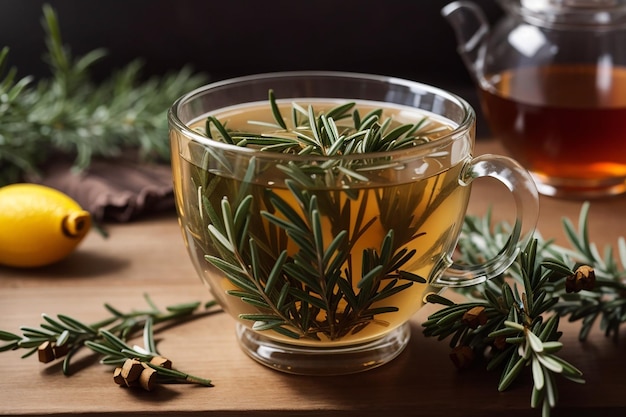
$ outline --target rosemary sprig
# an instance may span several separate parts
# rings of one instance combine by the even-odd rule
[[[25,349],[22,359],[38,353],[40,361],[46,363],[63,357],[62,370],[65,375],[71,374],[71,361],[75,354],[84,347],[102,355],[101,363],[108,365],[121,365],[128,359],[134,359],[155,370],[158,376],[158,382],[185,382],[211,386],[210,380],[190,375],[155,363],[153,359],[160,357],[153,335],[153,325],[160,323],[176,323],[214,313],[215,300],[203,304],[199,302],[184,303],[168,306],[164,310],[155,305],[149,296],[144,295],[150,309],[122,312],[107,303],[105,307],[110,316],[98,322],[89,324],[67,315],[59,314],[55,317],[42,313],[43,323],[38,327],[22,326],[20,335],[0,329],[0,341],[7,342],[0,347],[0,351]],[[130,346],[125,342],[132,336],[143,329],[144,348]]]
[[[83,344],[93,351],[104,355],[100,362],[106,365],[121,366],[125,364],[129,359],[137,361],[145,366],[155,370],[158,377],[157,383],[192,383],[207,386],[212,386],[211,380],[191,375],[171,368],[169,365],[165,366],[154,363],[155,358],[162,358],[156,348],[152,327],[153,319],[151,316],[146,319],[143,332],[145,347],[141,348],[137,346],[131,347],[123,340],[106,329],[100,329],[98,333],[101,337],[101,341],[88,340]]]
[[[497,390],[504,391],[518,378],[527,367],[531,367],[534,385],[531,401],[532,408],[542,404],[544,417],[548,415],[550,408],[555,406],[557,399],[556,374],[577,382],[582,382],[582,373],[572,365],[555,355],[563,346],[558,340],[561,335],[558,331],[558,315],[554,314],[546,319],[545,314],[558,302],[558,298],[549,294],[546,290],[547,283],[573,274],[566,265],[559,263],[541,263],[537,257],[537,240],[533,240],[520,255],[519,264],[523,282],[515,281],[511,283],[503,279],[488,282],[481,290],[480,297],[469,302],[456,304],[440,296],[428,298],[430,302],[447,304],[445,308],[433,314],[423,323],[425,336],[435,336],[441,339],[451,336],[450,344],[453,349],[452,359],[464,366],[475,355],[486,350],[490,351],[487,369],[503,369]]]
[[[305,109],[295,101],[291,103],[291,119],[284,118],[273,90],[268,90],[269,102],[274,122],[247,121],[250,124],[264,127],[265,131],[261,133],[228,129],[220,120],[213,116],[209,116],[202,131],[209,138],[242,147],[255,147],[261,151],[326,157],[335,156],[379,153],[409,148],[433,140],[437,134],[446,129],[446,126],[432,126],[427,116],[414,123],[402,124],[389,117],[383,117],[383,110],[379,108],[370,111],[362,117],[354,102],[343,103],[325,112],[317,112],[311,104]],[[339,184],[338,179],[362,181],[369,181],[365,174],[370,168],[367,159],[345,159],[327,159],[321,166],[318,162],[291,164],[280,167],[293,178],[308,186],[314,185],[312,179],[319,175],[318,184]]]
[[[593,325],[599,321],[600,329],[604,331],[607,337],[611,336],[617,341],[620,327],[626,320],[626,252],[626,241],[623,236],[617,240],[617,253],[613,246],[607,245],[604,249],[604,256],[601,255],[596,245],[589,240],[587,221],[590,206],[587,202],[582,208],[577,230],[572,222],[568,219],[563,220],[565,233],[574,250],[552,248],[564,258],[570,258],[579,263],[593,266],[594,282],[580,291],[580,287],[588,278],[584,271],[580,271],[561,286],[556,289],[561,299],[554,309],[560,316],[569,316],[569,321],[581,321],[581,326],[579,337],[581,341],[586,339]]]
[[[598,317],[607,336],[617,337],[619,327],[626,319],[624,312],[626,288],[624,267],[626,258],[624,238],[618,240],[621,268],[614,259],[614,250],[608,245],[603,258],[589,238],[588,225],[589,203],[584,203],[581,209],[577,231],[570,219],[563,219],[563,226],[572,248],[566,248],[544,240],[536,233],[535,238],[505,274],[476,288],[456,291],[467,297],[467,301],[455,303],[441,296],[430,296],[430,302],[446,305],[443,309],[431,315],[425,323],[424,334],[442,339],[450,337],[451,357],[458,366],[466,366],[474,357],[486,354],[488,370],[502,369],[498,390],[505,390],[529,367],[533,376],[532,407],[542,406],[543,415],[547,417],[557,401],[556,374],[576,382],[583,382],[581,372],[573,366],[556,355],[562,346],[558,326],[560,318],[568,316],[570,321],[582,321],[579,339],[584,340]],[[458,243],[462,261],[474,263],[497,252],[509,235],[510,226],[502,222],[491,228],[490,213],[483,217],[467,216],[464,228],[464,235]]]
[[[280,103],[269,89],[269,108],[273,121],[247,121],[253,128],[246,130],[210,115],[198,131],[213,140],[243,147],[252,147],[262,152],[303,155],[311,157],[277,164],[287,178],[275,188],[257,185],[261,162],[252,157],[241,181],[228,179],[240,177],[227,159],[208,148],[198,158],[199,162],[209,160],[220,165],[220,175],[203,168],[203,163],[191,168],[190,183],[198,201],[190,201],[188,226],[198,246],[203,248],[206,260],[221,272],[236,288],[227,292],[252,307],[241,319],[252,321],[254,330],[273,331],[287,337],[332,340],[355,334],[371,325],[388,326],[384,315],[398,311],[390,298],[418,283],[425,284],[427,280],[405,270],[420,256],[430,257],[413,249],[416,240],[425,234],[423,225],[433,211],[450,195],[454,168],[432,179],[394,186],[372,187],[368,172],[373,169],[393,169],[395,162],[390,158],[381,165],[382,156],[373,165],[367,154],[408,148],[438,138],[441,126],[424,117],[415,123],[402,124],[378,108],[363,110],[351,101],[319,110],[310,105],[306,108],[297,103]],[[384,230],[381,247],[373,247],[367,235],[371,227]],[[331,156],[350,156],[363,154],[363,158],[325,158]],[[291,117],[286,119],[282,113],[287,110]],[[420,212],[415,211],[420,205],[427,206]],[[354,247],[367,247],[356,253]]]
[[[190,68],[183,68],[179,72],[145,80],[141,76],[142,62],[135,60],[99,84],[91,80],[90,69],[106,55],[105,50],[97,49],[75,59],[63,43],[57,17],[50,5],[44,5],[43,10],[47,49],[45,60],[49,62],[52,76],[37,82],[29,76],[17,80],[17,69],[6,69],[9,51],[7,47],[0,49],[0,167],[0,186],[22,180],[28,175],[36,175],[48,160],[61,156],[73,159],[76,169],[87,168],[94,156],[111,157],[138,153],[141,159],[169,160],[169,147],[164,138],[167,133],[166,110],[177,97],[205,82],[204,75],[193,74]]]
[[[596,244],[590,241],[588,226],[590,204],[586,201],[581,207],[577,226],[568,218],[562,219],[564,233],[570,245],[566,247],[555,244],[552,240],[545,240],[537,232],[538,248],[537,257],[555,269],[560,265],[571,265],[571,274],[565,279],[545,283],[545,289],[552,296],[558,297],[558,301],[552,309],[561,316],[569,316],[569,321],[581,321],[580,340],[585,340],[594,324],[598,323],[607,336],[618,337],[620,327],[626,320],[626,241],[624,237],[617,238],[616,247],[608,244],[603,250],[602,255]],[[489,256],[498,251],[507,238],[510,227],[504,222],[490,229],[491,218],[488,214],[483,218],[468,216],[464,226],[464,238],[459,241],[459,250],[462,255],[462,261],[471,262],[477,261],[479,256]],[[522,272],[520,264],[516,261],[507,273],[517,281],[522,283]],[[593,271],[582,267],[589,264]],[[461,290],[466,296],[470,294]]]
[[[250,223],[252,195],[245,197],[234,213],[227,198],[222,200],[221,210],[223,218],[209,224],[209,230],[220,251],[220,256],[206,255],[208,261],[223,272],[238,289],[227,291],[230,295],[238,297],[244,302],[261,309],[260,313],[241,314],[239,318],[254,321],[254,330],[272,330],[289,337],[319,339],[322,334],[331,340],[359,331],[374,321],[374,316],[399,310],[394,306],[378,306],[373,309],[372,305],[412,286],[414,282],[425,283],[425,279],[400,268],[416,254],[394,241],[394,233],[391,228],[382,243],[380,250],[368,249],[363,252],[362,277],[354,277],[350,267],[344,269],[356,241],[373,222],[363,224],[360,215],[353,231],[340,230],[328,245],[324,244],[321,215],[316,195],[288,181],[289,188],[303,210],[299,213],[275,193],[268,191],[268,198],[277,212],[262,211],[261,215],[267,219],[273,235],[288,235],[299,247],[299,252],[290,258],[284,248],[278,255],[262,237],[248,234],[247,228]],[[275,258],[275,262],[260,261],[265,251]],[[353,281],[357,279],[357,293],[353,288]],[[346,302],[345,308],[339,309],[340,302]],[[316,318],[324,311],[323,319]],[[268,271],[265,265],[272,265]],[[377,319],[378,324],[385,323]]]

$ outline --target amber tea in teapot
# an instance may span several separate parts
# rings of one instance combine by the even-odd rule
[[[626,177],[626,68],[611,68],[605,69],[587,65],[553,65],[542,67],[531,67],[507,71],[488,77],[492,80],[490,89],[481,88],[481,100],[492,130],[509,152],[543,182],[563,178],[558,186],[579,188],[579,192],[584,191],[582,183],[590,183],[588,190],[592,194],[594,184]],[[598,88],[601,83],[605,88]]]
[[[494,136],[502,143],[507,152],[531,172],[541,193],[557,197],[578,198],[599,197],[623,193],[626,189],[626,51],[626,0],[509,0],[499,2],[506,14],[492,28],[479,7],[468,1],[460,1],[449,4],[441,11],[455,29],[461,56],[477,84],[482,106]]]

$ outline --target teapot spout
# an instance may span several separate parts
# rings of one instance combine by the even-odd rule
[[[452,27],[456,36],[457,44],[457,50],[468,70],[475,80],[480,83],[484,76],[483,70],[484,66],[486,44],[486,38],[489,32],[489,23],[483,11],[475,4],[469,1],[455,1],[445,6],[441,11],[442,15]]]

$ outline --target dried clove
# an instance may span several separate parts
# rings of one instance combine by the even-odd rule
[[[596,278],[594,269],[590,266],[586,265],[580,265],[576,270],[574,274],[567,277],[565,283],[566,292],[569,293],[575,292],[579,292],[582,290],[593,290],[595,283]]]
[[[465,312],[462,318],[462,323],[471,328],[472,329],[476,329],[480,325],[484,325],[488,319],[487,315],[485,311],[485,307],[481,306],[476,306]]]

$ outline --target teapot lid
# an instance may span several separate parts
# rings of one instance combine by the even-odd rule
[[[626,0],[517,0],[511,1],[503,0],[501,2],[504,8],[519,14],[531,23],[542,26],[569,27],[580,29],[588,28],[590,29],[605,28],[618,25],[626,25]]]

